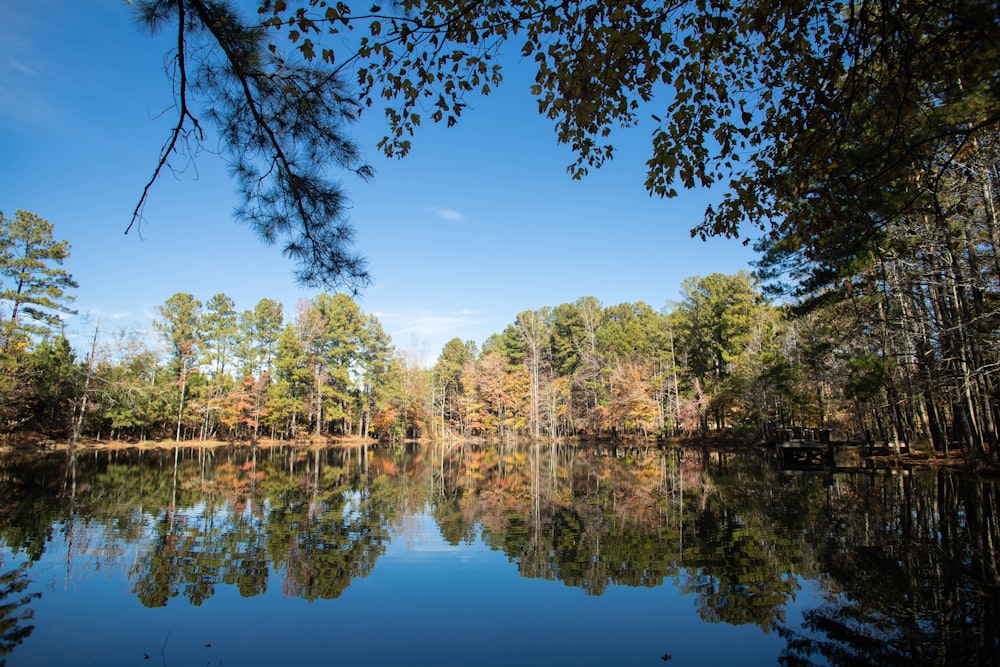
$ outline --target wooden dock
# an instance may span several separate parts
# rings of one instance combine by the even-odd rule
[[[779,442],[775,446],[782,465],[831,465],[833,461],[833,445],[829,441],[823,442],[816,440],[793,439]]]
[[[907,443],[889,443],[882,441],[835,441],[831,439],[830,430],[814,428],[781,429],[776,434],[776,440],[771,443],[777,451],[781,465],[794,467],[809,466],[857,467],[863,459],[873,456],[895,454],[908,451]]]

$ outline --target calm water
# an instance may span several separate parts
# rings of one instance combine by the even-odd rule
[[[939,470],[891,474],[872,472],[781,472],[761,450],[725,454],[686,450],[572,448],[537,445],[372,448],[366,451],[269,449],[86,452],[0,457],[0,661],[16,665],[209,665],[520,665],[1000,665],[1000,604],[998,487],[990,481]]]

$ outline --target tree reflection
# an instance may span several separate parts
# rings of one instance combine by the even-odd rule
[[[852,487],[833,490],[827,526],[837,526],[821,553],[821,566],[829,580],[822,605],[805,613],[802,629],[783,628],[788,646],[781,659],[783,665],[810,665],[814,656],[822,657],[822,663],[837,665],[969,665],[1000,664],[1000,646],[996,641],[1000,627],[1000,578],[997,571],[998,503],[996,483],[961,477],[942,471],[925,471],[916,475],[899,476],[887,481],[869,476],[857,476]],[[859,549],[843,548],[845,539],[859,543]]]
[[[287,531],[288,540],[286,550],[280,554],[275,554],[274,563],[285,565],[285,577],[282,587],[285,594],[310,600],[338,598],[355,578],[369,576],[377,558],[384,553],[388,535],[384,512],[377,495],[360,491],[342,497],[339,504],[322,504],[310,507],[302,505],[277,513],[277,531]]]
[[[9,493],[0,499],[0,536],[9,550],[37,559],[56,531],[66,532],[68,555],[122,561],[125,553],[137,553],[129,572],[133,592],[144,605],[158,608],[178,598],[199,606],[226,585],[251,598],[278,586],[284,595],[311,600],[338,598],[355,578],[369,576],[393,535],[404,535],[411,518],[428,511],[448,545],[479,542],[503,553],[521,576],[559,582],[599,596],[613,586],[656,587],[668,582],[692,598],[695,609],[706,622],[756,626],[785,638],[783,664],[1000,664],[995,637],[1000,629],[1000,580],[996,547],[1000,542],[997,482],[941,471],[882,476],[868,472],[782,475],[762,451],[721,452],[640,447],[574,447],[538,442],[524,445],[436,444],[363,450],[268,448],[101,453],[78,457],[73,487],[65,484],[60,458],[0,459],[0,474]],[[821,603],[792,625],[786,612],[807,579],[822,587]],[[15,586],[7,597],[28,603]],[[28,619],[15,609],[3,619]]]
[[[454,546],[464,543],[469,544],[475,540],[476,534],[476,522],[461,506],[458,499],[443,499],[435,504],[432,509],[432,514],[446,542]]]
[[[0,573],[0,658],[8,655],[28,637],[32,634],[34,627],[30,622],[33,618],[33,610],[28,604],[42,594],[25,592],[31,582],[26,573],[27,564],[23,564]],[[0,665],[5,664],[4,660],[0,659]]]
[[[136,596],[147,606],[162,606],[180,593],[195,606],[214,594],[216,585],[235,585],[242,596],[257,596],[267,591],[270,574],[280,572],[282,593],[310,600],[338,598],[354,578],[368,575],[388,540],[389,506],[382,501],[385,485],[368,479],[367,488],[357,486],[357,470],[344,465],[344,456],[326,457],[319,453],[301,462],[298,453],[290,450],[285,459],[220,462],[208,477],[200,478],[199,485],[209,493],[191,509],[179,513],[166,509],[154,523],[154,537],[135,562],[131,572]]]
[[[685,575],[679,585],[680,591],[696,594],[696,608],[703,619],[710,622],[723,622],[733,625],[756,625],[766,632],[774,632],[785,620],[785,608],[799,589],[797,560],[802,558],[796,540],[801,525],[795,514],[783,512],[783,503],[773,494],[759,492],[781,486],[772,469],[758,459],[721,454],[702,458],[698,466],[699,475],[709,478],[699,483],[705,489],[692,513],[684,559]]]

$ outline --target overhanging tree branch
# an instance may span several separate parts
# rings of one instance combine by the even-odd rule
[[[354,233],[346,217],[349,202],[340,185],[328,176],[331,168],[346,169],[363,178],[371,178],[371,168],[361,163],[358,150],[347,134],[346,125],[357,118],[357,107],[338,78],[307,63],[286,61],[264,41],[264,29],[247,24],[227,0],[148,0],[136,3],[136,10],[151,30],[176,21],[179,41],[176,76],[179,116],[134,215],[133,222],[140,216],[151,186],[177,150],[188,121],[194,122],[197,143],[205,139],[197,120],[189,111],[189,94],[195,93],[206,102],[206,114],[216,125],[241,196],[235,215],[266,243],[281,243],[284,253],[297,263],[296,276],[303,284],[356,291],[371,283],[364,259],[351,248]],[[190,41],[196,37],[203,41],[196,62],[191,59]]]
[[[177,71],[177,85],[176,89],[178,116],[169,138],[162,148],[160,156],[152,175],[145,185],[133,212],[131,220],[125,231],[127,235],[140,219],[151,188],[158,179],[162,169],[168,165],[170,157],[178,150],[178,142],[186,132],[185,126],[188,120],[192,122],[198,142],[204,137],[198,120],[189,110],[187,100],[188,83],[185,44],[185,10],[183,1],[177,5],[178,18],[177,43],[175,59]]]

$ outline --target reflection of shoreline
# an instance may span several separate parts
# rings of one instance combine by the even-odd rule
[[[257,441],[187,440],[176,441],[172,439],[136,441],[97,440],[82,438],[74,445],[78,454],[84,455],[102,452],[198,450],[207,451],[232,448],[266,450],[365,449],[390,449],[394,447],[413,447],[486,448],[504,446],[498,439],[476,437],[464,438],[456,437],[443,441],[427,438],[416,440],[409,439],[395,444],[354,436],[339,437],[309,435],[291,441],[261,437]],[[679,436],[664,440],[653,437],[630,436],[624,439],[597,440],[568,437],[539,441],[544,447],[553,444],[561,448],[600,451],[638,451],[655,450],[708,452],[714,454],[759,450],[756,446],[734,443],[724,437]],[[981,463],[966,461],[961,451],[953,451],[946,457],[941,454],[929,455],[919,450],[895,455],[874,455],[866,458],[867,468],[890,471],[898,469],[946,469],[958,471],[982,472]],[[43,455],[48,453],[69,451],[71,443],[46,439],[26,439],[0,443],[0,455]],[[520,438],[516,440],[522,446],[531,446],[530,438]]]
[[[97,440],[82,438],[75,443],[45,439],[41,440],[28,438],[0,444],[0,455],[15,453],[35,453],[39,454],[68,451],[73,444],[78,454],[85,454],[97,452],[132,450],[149,451],[162,451],[178,449],[196,449],[209,450],[229,448],[288,449],[336,448],[355,449],[367,446],[376,446],[380,444],[377,440],[354,437],[323,437],[309,436],[293,441],[287,441],[268,438],[259,438],[256,444],[250,441],[236,442],[217,440],[186,440],[176,441],[172,439],[136,441]]]

